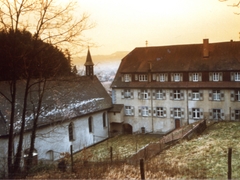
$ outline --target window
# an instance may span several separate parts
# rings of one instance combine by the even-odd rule
[[[123,90],[122,90],[121,94],[122,98],[124,98],[128,99],[133,98],[133,91],[130,89],[125,89]]]
[[[181,108],[174,108],[173,117],[176,118],[181,118]]]
[[[199,100],[203,100],[203,91],[201,90],[188,90],[188,99],[190,100],[194,100],[198,101]]]
[[[155,95],[155,99],[159,99],[160,100],[165,99],[166,94],[164,90],[158,89],[157,91],[156,89]]]
[[[224,112],[222,109],[210,109],[209,112],[209,119],[216,120],[224,120],[225,119]]]
[[[89,133],[92,133],[93,131],[93,119],[94,118],[90,117],[89,116],[88,121]]]
[[[106,114],[104,111],[102,119],[103,121],[103,127],[107,127]]]
[[[213,72],[209,73],[209,81],[222,81],[222,73],[220,72]]]
[[[71,122],[68,127],[69,135],[69,141],[74,141],[75,140],[74,135],[74,126],[73,122]]]
[[[231,75],[231,81],[240,81],[240,72],[232,72]]]
[[[161,75],[160,73],[158,77],[160,82],[164,82],[169,80],[168,79],[167,76],[168,78],[167,74],[163,73],[161,73]]]
[[[139,77],[139,81],[148,81],[148,76],[145,74],[140,74]]]
[[[144,99],[145,100],[150,99],[150,92],[147,90],[140,90],[142,91],[138,92],[138,98],[140,99]]]
[[[224,99],[224,91],[220,90],[210,90],[209,93],[209,100],[214,101],[223,101]]]
[[[125,106],[125,115],[128,116],[133,116],[134,114],[134,106]]]
[[[202,81],[202,74],[200,73],[189,73],[189,81],[198,82],[198,81]]]
[[[203,119],[203,110],[199,108],[191,108],[193,109],[189,109],[189,118],[192,119]]]
[[[213,90],[212,95],[213,100],[216,101],[220,101],[221,99],[221,94],[219,90]]]
[[[213,73],[213,81],[219,81],[219,73]]]
[[[170,108],[170,117],[177,119],[182,118],[184,118],[184,108]]]
[[[131,74],[124,74],[124,78],[123,81],[126,82],[131,82]]]
[[[182,90],[170,90],[170,99],[173,100],[183,100],[184,98],[184,91]]]
[[[240,90],[232,90],[231,93],[231,101],[240,101]]]
[[[213,119],[217,119],[217,120],[221,118],[221,110],[219,109],[213,109]]]
[[[174,90],[174,100],[180,100],[181,96],[180,90]]]
[[[173,76],[173,81],[177,82],[181,81],[181,77],[179,73],[174,73]]]
[[[234,75],[234,80],[236,81],[240,81],[240,73],[238,72],[237,71]]]
[[[240,118],[240,109],[234,109],[232,110],[231,111],[231,120],[238,120],[239,122]]]
[[[192,93],[192,100],[199,100],[200,99],[200,95],[199,91],[195,90],[193,90]]]
[[[153,109],[153,116],[160,117],[166,117],[166,108],[164,107],[156,107],[154,108]]]
[[[151,110],[147,107],[149,106],[140,106],[139,109],[139,116],[141,116],[145,117],[150,115],[151,114]]]

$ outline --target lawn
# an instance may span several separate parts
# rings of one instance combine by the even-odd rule
[[[137,134],[133,135],[129,134],[124,134],[126,135],[121,135],[111,138],[93,146],[85,149],[80,152],[75,154],[74,156],[74,160],[79,161],[79,160],[88,161],[99,161],[110,160],[110,147],[112,147],[112,159],[115,160],[120,160],[125,159],[134,154],[141,149],[150,143],[159,141],[161,139],[161,135],[141,134]]]

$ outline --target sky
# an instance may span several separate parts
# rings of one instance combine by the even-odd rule
[[[94,47],[90,47],[91,55],[107,54],[111,54],[117,51],[131,51],[136,47],[141,47],[146,46],[146,41],[148,42],[148,46],[158,46],[182,44],[195,44],[202,43],[203,39],[208,38],[209,42],[238,41],[240,36],[240,16],[233,13],[240,13],[240,8],[235,8],[228,6],[238,2],[238,0],[229,0],[225,2],[221,2],[218,0],[77,0],[81,10],[90,14],[90,20],[96,23],[96,26],[92,29],[85,32],[84,35],[97,45]]]

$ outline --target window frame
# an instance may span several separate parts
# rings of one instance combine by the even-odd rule
[[[147,82],[148,80],[148,75],[146,74],[139,74],[139,82]]]
[[[124,108],[124,112],[125,116],[134,116],[134,106],[125,106]]]

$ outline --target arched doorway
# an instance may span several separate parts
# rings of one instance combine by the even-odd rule
[[[132,128],[133,127],[129,124],[123,124],[123,133],[130,134],[132,134],[133,133]]]

